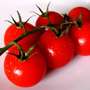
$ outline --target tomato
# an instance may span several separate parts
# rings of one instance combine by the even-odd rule
[[[42,25],[47,26],[49,24],[51,24],[55,26],[57,29],[61,23],[63,19],[63,17],[58,13],[54,11],[47,11],[49,12],[42,14],[44,15],[40,15],[36,21],[36,26],[44,26]]]
[[[76,49],[77,54],[84,55],[90,55],[90,22],[86,22],[88,23],[84,23],[81,27],[73,26],[70,31],[70,34],[72,38],[75,43]]]
[[[20,61],[16,56],[9,54],[6,56],[4,64],[4,70],[6,75],[10,81],[14,84],[18,86],[25,87],[30,87],[36,84],[45,76],[47,69],[47,68],[46,64],[45,59],[39,50],[40,49],[35,49],[37,50],[33,50],[33,51],[28,59],[24,60],[25,61]]]
[[[43,32],[45,33],[41,36],[39,41],[38,44],[41,48],[42,52],[43,52],[47,59],[48,67],[51,69],[55,69],[63,66],[69,62],[74,56],[74,45],[72,41],[69,37],[67,34],[66,36],[66,34],[59,37],[56,36],[54,32],[53,32],[49,29],[45,32]]]
[[[34,26],[28,23],[26,23],[24,24],[24,28],[22,27],[18,27],[14,24],[10,25],[7,29],[5,33],[4,40],[6,46],[9,42],[10,42],[14,40],[20,36],[21,35],[28,31],[32,31],[34,28]],[[24,51],[27,51],[29,47],[35,43],[38,39],[41,33],[42,32],[37,32],[33,34],[31,34],[25,37],[21,40],[18,42],[22,47]],[[17,53],[15,52],[17,52],[17,48],[14,46],[9,49],[11,52]]]
[[[77,20],[81,14],[82,16],[82,21],[83,23],[89,21],[90,21],[90,12],[87,8],[83,7],[76,7],[71,10],[70,11],[68,14],[69,17],[73,20]]]

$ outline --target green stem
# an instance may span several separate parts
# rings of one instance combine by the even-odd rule
[[[61,26],[63,26],[69,24],[75,24],[75,22],[64,22],[66,23],[62,23]]]
[[[2,48],[0,48],[0,55],[1,55],[12,46],[13,46],[13,43],[11,41],[8,45]]]
[[[11,52],[8,53],[15,56],[19,59],[17,60],[23,61],[28,59],[32,51],[35,47],[35,45],[32,46],[32,48],[31,46],[27,52],[24,52],[24,51],[20,45],[16,42],[12,42],[12,44],[14,44],[17,48],[19,52],[19,54],[18,55]]]
[[[56,34],[56,37],[58,35],[58,31],[57,30],[54,26],[50,24],[50,25],[47,26]]]
[[[33,45],[33,46],[29,48],[29,49],[26,53],[27,58],[28,57],[33,49],[35,48],[35,45]]]
[[[18,59],[19,57],[19,60],[23,60],[24,56],[25,58],[25,53],[22,48],[17,42],[13,42],[13,44],[17,47],[19,51],[19,55],[16,55]]]
[[[27,52],[25,52],[25,55],[22,60],[27,60],[30,56],[32,51],[35,47],[35,45],[33,45],[33,46],[29,48]]]
[[[17,38],[13,41],[9,43],[9,44],[2,48],[0,48],[0,55],[1,55],[7,50],[15,44],[12,42],[17,42],[24,38],[25,37],[29,35],[40,31],[46,28],[45,26],[40,26],[42,27],[38,27],[34,29],[31,31],[26,32]]]

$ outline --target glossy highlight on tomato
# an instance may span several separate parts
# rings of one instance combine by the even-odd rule
[[[47,66],[45,60],[45,59],[38,49],[34,50],[28,59],[23,61],[20,61],[16,56],[8,54],[5,59],[4,66],[4,71],[8,79],[14,84],[21,87],[31,87],[35,85],[41,80],[42,80],[42,79],[45,75],[47,70]]]
[[[90,22],[86,22],[88,23],[84,23],[81,27],[73,26],[70,31],[70,34],[75,44],[76,48],[76,50],[77,54],[84,55],[90,55]]]
[[[46,57],[47,59],[47,63],[49,67],[49,68],[54,69],[61,67],[68,63],[74,56],[75,50],[74,51],[75,47],[74,49],[74,44],[68,35],[64,35],[59,37],[56,36],[54,32],[52,32],[49,28],[40,38],[39,42],[39,46],[40,46],[42,51]]]

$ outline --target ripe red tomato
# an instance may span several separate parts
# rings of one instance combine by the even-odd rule
[[[71,28],[70,33],[70,34],[72,38],[75,43],[76,48],[76,52],[81,55],[90,55],[90,22],[86,23],[85,23],[80,27],[75,26]]]
[[[54,32],[53,32],[49,29],[45,32],[44,33],[40,38],[39,42],[38,43],[41,48],[42,52],[43,52],[47,59],[47,61],[49,68],[53,69],[64,66],[66,64],[73,58],[74,54],[74,45],[72,41],[69,37],[68,35],[64,35],[60,37],[57,37]]]
[[[45,59],[38,49],[36,50],[35,50],[32,52],[30,57],[25,61],[21,61],[16,57],[13,55],[8,54],[5,59],[4,66],[4,70],[6,75],[10,81],[16,85],[23,87],[30,87],[36,84],[45,76],[47,69],[46,63]]]
[[[32,31],[34,28],[34,26],[28,23],[26,23],[25,25],[24,23],[24,28],[22,27],[18,27],[14,24],[10,25],[7,29],[5,33],[4,40],[6,46],[9,42],[10,42],[17,38],[24,33],[28,31]],[[37,32],[31,35],[29,35],[18,42],[22,47],[24,51],[27,51],[29,47],[37,41],[41,33],[42,32]],[[9,50],[15,53],[18,51],[16,47],[14,46],[9,49]]]
[[[81,13],[82,16],[82,21],[83,23],[89,21],[90,21],[90,12],[87,8],[83,7],[76,7],[71,10],[70,11],[68,15],[72,20],[77,20],[79,17]]]
[[[59,27],[59,26],[61,23],[63,19],[63,17],[58,13],[54,11],[48,11],[48,13],[46,13],[43,15],[39,16],[37,20],[36,21],[36,26],[43,26],[44,24],[46,27],[49,23],[55,26],[56,28]]]

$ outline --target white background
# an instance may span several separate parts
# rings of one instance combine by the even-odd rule
[[[90,56],[84,57],[86,56],[78,56],[73,59],[70,63],[62,68],[61,68],[50,73],[39,83],[35,86],[34,87],[24,88],[18,87],[12,84],[6,77],[4,73],[3,67],[3,63],[5,58],[5,54],[1,56],[0,57],[0,90],[90,90]],[[29,17],[33,15],[32,11],[38,12],[38,10],[35,5],[37,4],[44,10],[45,10],[49,1],[51,1],[50,10],[54,10],[59,12],[60,13],[66,13],[72,8],[76,6],[84,6],[88,8],[90,8],[90,0],[0,0],[0,47],[4,46],[3,39],[5,31],[7,28],[9,24],[10,23],[5,22],[5,20],[12,20],[10,19],[10,15],[11,15],[17,19],[17,15],[16,12],[18,9],[21,14],[24,21],[25,20]],[[37,17],[38,16],[35,16],[31,18],[30,23],[34,24]]]

